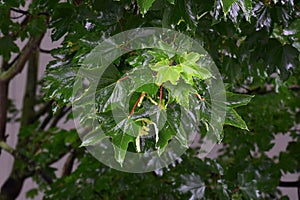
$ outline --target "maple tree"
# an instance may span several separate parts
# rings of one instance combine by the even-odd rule
[[[298,2],[291,0],[276,1],[224,0],[209,1],[179,0],[123,0],[117,1],[79,0],[57,1],[37,0],[26,4],[25,0],[16,1],[7,0],[0,3],[0,21],[0,53],[2,60],[0,71],[0,148],[10,153],[15,159],[12,171],[1,189],[0,199],[15,199],[19,194],[26,178],[32,177],[38,186],[27,192],[27,198],[34,197],[41,191],[45,199],[154,199],[244,199],[287,198],[278,191],[278,186],[299,188],[298,176],[294,182],[279,181],[285,173],[299,173],[299,81],[299,40],[300,14]],[[157,151],[158,157],[165,155],[171,142],[177,142],[185,153],[167,167],[150,173],[132,174],[111,169],[97,160],[87,151],[106,139],[112,142],[113,152],[111,161],[122,170],[130,153],[144,153],[150,150]],[[154,27],[176,31],[178,35],[170,37],[157,37],[146,35],[150,44],[156,41],[160,48],[126,49],[127,45],[119,46],[118,51],[102,45],[107,39],[119,34],[124,38],[124,31],[139,29]],[[201,151],[198,147],[188,148],[191,132],[202,136],[213,134],[222,145],[217,158],[196,158]],[[16,109],[8,96],[10,81],[25,68],[28,62],[26,88],[22,110]],[[46,31],[50,31],[52,41],[63,40],[60,46],[50,51],[53,58],[47,66],[46,73],[41,81],[37,80],[38,58],[39,52],[50,53],[39,47]],[[220,122],[212,125],[214,110],[211,85],[217,80],[224,82],[224,101],[215,102],[225,114]],[[67,130],[56,125],[63,120],[73,120],[75,112],[88,130],[82,134],[75,129]],[[290,137],[286,150],[272,157],[266,154],[273,148],[278,133]],[[61,177],[51,165],[67,155]],[[19,134],[16,148],[10,147],[6,141],[10,134]],[[5,125],[13,121],[20,123],[20,129],[9,134]],[[199,52],[190,47],[191,43],[190,37],[203,47],[203,51]],[[22,49],[17,46],[18,39],[27,44]],[[216,74],[212,66],[216,66],[221,75]],[[101,51],[106,51],[106,56],[98,56]],[[137,30],[134,35],[144,34]],[[85,112],[79,112],[83,106]],[[79,164],[74,167],[75,160]],[[105,63],[114,58],[113,62]]]

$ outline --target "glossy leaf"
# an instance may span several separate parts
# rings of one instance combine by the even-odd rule
[[[181,78],[177,84],[178,85],[169,84],[171,83],[167,82],[163,85],[166,89],[168,89],[170,96],[175,99],[177,103],[184,107],[188,109],[189,107],[189,98],[191,94],[195,94],[196,92],[196,91],[191,85],[186,83],[185,83]]]
[[[122,132],[123,131],[117,131],[113,133],[112,141],[114,145],[115,154],[115,158],[118,163],[122,166],[125,159],[126,154],[127,152],[128,146],[130,142],[135,142],[134,137]]]
[[[252,0],[239,0],[238,3],[240,6],[246,19],[246,20],[250,22],[251,21],[252,11]]]
[[[184,184],[180,186],[179,191],[185,193],[189,192],[193,194],[192,195],[189,199],[191,200],[202,199],[204,196],[206,187],[205,182],[203,182],[200,176],[193,174],[189,175],[186,176],[182,175],[181,174],[181,178],[183,179]]]
[[[169,0],[167,1],[171,4],[175,4],[175,0]]]
[[[157,71],[156,80],[157,81],[155,81],[157,85],[161,85],[166,82],[169,81],[174,85],[176,85],[178,80],[179,80],[180,74],[181,70],[182,71],[181,67],[177,66],[170,66],[170,62],[167,60],[163,60],[150,67],[152,70]]]
[[[243,129],[248,130],[248,128],[245,122],[237,112],[232,108],[228,108],[228,110],[226,112],[225,124],[237,127],[238,128],[239,128]]]
[[[234,3],[238,0],[222,0],[221,2],[222,2],[223,11],[226,15],[229,11],[229,10],[233,3]]]
[[[144,16],[150,8],[155,1],[156,0],[138,0],[137,2],[140,9],[140,11],[142,14]]]
[[[192,53],[188,53],[184,52],[180,58],[180,65],[182,68],[182,78],[189,84],[193,85],[193,78],[194,76],[199,78],[202,80],[204,80],[212,77],[212,75],[208,69],[207,69],[203,66],[201,66],[197,63],[201,57],[201,55],[197,53],[191,52]]]
[[[89,146],[94,145],[99,142],[106,137],[108,137],[105,134],[100,131],[100,130],[97,129],[93,131],[88,134],[83,138],[82,143],[80,146],[81,147]]]
[[[252,95],[239,94],[230,92],[227,92],[226,95],[226,104],[229,106],[234,108],[235,107],[244,106],[248,104],[254,96]]]

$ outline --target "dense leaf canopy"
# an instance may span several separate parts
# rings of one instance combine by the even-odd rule
[[[47,122],[38,111],[25,122],[21,116],[21,128],[19,132],[19,145],[16,149],[14,170],[20,172],[20,181],[32,176],[39,186],[27,192],[27,197],[33,197],[42,190],[45,199],[232,199],[285,199],[278,188],[282,176],[286,173],[299,173],[300,150],[300,96],[300,3],[292,0],[161,0],[77,0],[57,1],[38,0],[31,2],[7,0],[0,3],[0,14],[5,17],[0,17],[0,53],[4,63],[0,69],[0,84],[9,81],[22,69],[22,59],[38,46],[46,31],[50,32],[52,41],[63,41],[59,47],[51,50],[52,59],[47,66],[46,73],[41,82],[42,88],[35,97],[36,103],[30,107],[43,107],[41,102],[52,109]],[[112,162],[116,162],[122,168],[128,152],[142,153],[154,150],[160,156],[164,155],[171,141],[176,141],[186,152],[166,168],[147,173],[131,174],[112,169],[99,162],[84,149],[94,147],[105,139],[110,140],[114,149]],[[155,48],[128,50],[105,68],[100,65],[116,55],[107,45],[105,56],[99,56],[99,44],[113,36],[132,29],[147,27],[171,29],[196,41],[209,53],[192,51],[188,40],[177,38],[160,38],[160,50]],[[213,114],[210,83],[220,78],[224,84],[226,100],[222,108],[226,113],[224,123],[220,122],[223,130],[214,127],[211,123]],[[193,132],[201,137],[212,133],[221,144],[216,158],[198,158],[202,150],[196,146],[188,149],[189,137]],[[70,110],[72,105],[78,109],[85,109],[84,114],[77,116],[88,128],[83,135],[75,130],[65,130],[56,126],[57,121],[66,114],[66,120],[73,120],[74,116]],[[78,165],[63,176],[56,176],[51,164],[69,153]],[[275,139],[281,134],[289,138],[286,150],[275,155],[269,153],[275,144]],[[214,62],[220,74],[219,78],[210,67],[209,60]],[[27,45],[21,50],[17,45],[18,40],[25,41]],[[14,116],[15,110],[11,105],[8,116]],[[149,40],[157,41],[159,39],[149,36]],[[181,122],[184,115],[189,122]],[[0,142],[6,139],[0,135]],[[119,114],[116,121],[116,109]],[[20,9],[27,4],[28,8]]]

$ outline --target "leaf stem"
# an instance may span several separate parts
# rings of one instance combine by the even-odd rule
[[[125,76],[119,79],[118,82],[120,82],[128,78],[128,76],[129,75]]]
[[[195,95],[199,100],[204,101],[205,101],[205,98],[200,96],[198,93],[195,93]]]
[[[160,85],[160,98],[159,105],[161,108],[162,102],[162,85]]]
[[[144,91],[139,98],[138,98],[133,107],[130,113],[129,117],[132,116],[133,112],[134,114],[135,109],[140,102],[143,97],[144,99],[144,97],[146,93]]]

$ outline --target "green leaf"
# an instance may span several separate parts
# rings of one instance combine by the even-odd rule
[[[156,146],[159,157],[164,152],[169,142],[176,134],[176,128],[174,127],[174,123],[170,123],[170,121],[168,118],[168,114],[165,110],[159,109],[158,109],[156,113],[151,117],[155,120],[153,120],[158,126],[160,128],[161,123],[163,126],[159,132],[159,138],[155,146]],[[176,117],[172,120],[176,121]]]
[[[156,79],[156,83],[157,85],[161,85],[166,82],[169,81],[174,85],[176,85],[178,80],[179,80],[181,69],[181,67],[177,65],[178,66],[170,66],[169,64],[169,60],[163,60],[150,67],[152,70],[157,71]]]
[[[28,25],[25,30],[29,32],[31,36],[38,36],[44,33],[45,31],[46,33],[47,27],[47,23],[46,19],[47,20],[46,16],[42,16],[44,15],[41,16],[37,18],[33,18]]]
[[[153,83],[148,83],[150,84],[146,84],[141,87],[140,87],[135,91],[138,92],[147,92],[147,94],[152,95],[154,95],[158,92],[159,86],[157,86],[157,85]]]
[[[5,36],[0,38],[0,55],[2,55],[5,60],[8,61],[9,61],[10,57],[12,52],[18,52],[19,50],[18,46],[14,43],[13,38],[9,36]]]
[[[176,51],[174,45],[168,43],[163,41],[159,41],[158,40],[159,48],[161,50],[157,51],[157,57],[163,57],[168,56],[169,59],[175,56]],[[154,55],[155,57],[155,54],[151,54]]]
[[[225,124],[233,126],[239,128],[247,130],[249,130],[245,122],[241,117],[233,108],[229,108],[226,113]]]
[[[157,143],[156,144],[157,152],[160,157],[164,151],[165,153],[165,150],[167,146],[168,145],[170,140],[174,137],[174,133],[169,129],[165,127],[164,128],[160,130],[159,135],[159,139]]]
[[[146,52],[155,58],[155,59],[159,61],[162,60],[169,59],[169,58],[168,54],[164,53],[168,51],[169,47],[166,50],[165,47],[161,45],[163,43],[158,43],[160,44],[160,48],[162,49],[155,49],[155,51],[153,50],[149,50]]]
[[[38,195],[39,191],[37,188],[35,188],[28,190],[26,193],[26,198],[34,199],[34,197],[36,197]]]
[[[155,124],[157,129],[159,130],[156,144],[155,143],[155,147],[159,156],[163,154],[169,144],[173,138],[177,140],[176,142],[179,142],[180,148],[188,148],[188,137],[190,133],[194,132],[196,122],[195,122],[193,118],[186,113],[181,108],[178,104],[173,103],[168,106],[167,110],[161,109],[156,106],[152,106],[149,104],[145,104],[144,107],[147,112],[150,116],[151,122]]]
[[[135,141],[135,139],[134,137],[123,132],[119,130],[115,132],[114,131],[114,135],[112,138],[112,142],[114,146],[115,156],[116,161],[122,166],[125,159],[125,158],[129,143]]]
[[[163,27],[170,28],[177,30],[188,32],[194,32],[197,26],[198,21],[196,18],[197,14],[194,11],[192,1],[186,0],[177,0],[179,1],[175,1],[174,6],[172,6],[168,5],[166,9],[164,9],[164,15],[163,13],[162,23]],[[195,9],[197,12],[198,12],[198,9]]]
[[[229,12],[229,10],[233,3],[237,2],[237,0],[221,0],[222,8],[223,6],[223,11],[225,15]]]
[[[189,53],[185,52],[181,55],[180,60],[180,62],[182,62],[186,61],[191,63],[195,63],[200,59],[201,55],[197,53],[193,52]]]
[[[246,105],[249,103],[254,96],[254,95],[239,94],[230,92],[227,92],[226,95],[226,105],[230,106],[228,107],[233,107],[233,108]]]
[[[19,3],[21,3],[19,1],[11,0],[6,0],[2,3],[6,2],[4,3],[12,7],[19,7]]]
[[[180,61],[180,65],[182,68],[182,77],[187,83],[192,85],[194,84],[193,77],[194,76],[199,78],[202,80],[204,80],[212,77],[212,75],[209,70],[204,67],[199,65],[197,62],[201,57],[201,55],[197,53],[193,52],[189,53],[184,52],[180,57],[179,59]]]
[[[52,40],[55,41],[59,40],[62,36],[70,30],[71,30],[77,17],[76,16],[76,12],[74,8],[71,4],[67,3],[59,3],[53,13],[50,24],[50,27],[53,28],[51,35]],[[67,13],[68,17],[65,17]]]
[[[153,75],[153,71],[148,67],[138,67],[140,68],[135,68],[128,73],[128,77],[130,80],[129,85],[124,86],[127,88],[132,88],[137,92],[146,92],[151,95],[156,93],[159,87],[153,83],[155,83],[155,78]]]
[[[137,1],[141,14],[144,16],[150,8],[154,2],[156,0],[137,0]]]
[[[45,96],[44,94],[45,99],[50,100],[56,100],[58,106],[63,106],[71,102],[73,95],[73,89],[72,91],[74,84],[76,75],[76,71],[75,67],[73,63],[67,61],[63,62],[58,60],[55,60],[50,62],[47,66],[47,75],[48,76],[44,77],[45,82],[43,86],[43,90],[45,91]]]
[[[193,83],[193,76],[200,78],[201,80],[205,80],[212,77],[212,75],[209,70],[204,67],[200,66],[196,63],[185,62],[180,64],[182,67],[183,74],[183,78],[188,82],[186,83]]]
[[[205,193],[206,185],[204,181],[202,181],[201,177],[198,175],[196,175],[193,173],[189,175],[181,175],[181,176],[183,183],[178,190],[183,193],[188,193],[188,192],[192,193],[192,197],[191,195],[190,199],[201,199],[204,197]]]
[[[176,100],[176,102],[185,108],[189,109],[189,96],[192,92],[192,94],[196,93],[196,91],[191,85],[186,83],[181,79],[180,79],[176,86],[168,82],[165,83],[164,86],[167,90],[168,89],[170,96]]]
[[[114,116],[112,112],[103,113],[99,113],[98,115],[98,119],[100,123],[100,127],[105,135],[110,137],[112,139],[112,143],[114,148],[115,158],[118,163],[122,166],[125,159],[126,153],[130,142],[135,142],[135,138],[137,137],[139,133],[139,128],[142,127],[138,125],[130,118],[128,118],[128,116],[120,110],[121,111],[116,111],[116,115],[115,113]],[[91,135],[91,142],[95,143],[97,142],[96,138],[96,137],[97,136],[93,137],[93,132]],[[97,139],[99,139],[98,141],[102,140],[105,137],[99,136]],[[95,140],[92,139],[94,138]]]
[[[174,5],[175,4],[175,0],[168,0],[169,3]]]
[[[239,0],[238,3],[242,10],[245,17],[248,22],[251,22],[252,10],[252,0]]]
[[[269,74],[276,72],[276,68],[280,71],[279,74],[281,78],[281,79],[285,80],[288,78],[290,71],[298,66],[299,66],[299,53],[297,49],[291,45],[287,44],[283,45],[276,39],[273,38],[269,40],[266,52],[273,56],[269,56],[265,55],[264,58],[268,66]]]
[[[93,131],[86,135],[82,140],[82,145],[81,143],[80,147],[89,146],[93,145],[105,138],[108,137],[100,130],[97,129]]]

